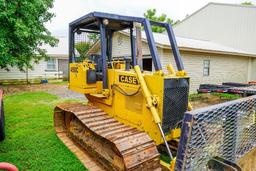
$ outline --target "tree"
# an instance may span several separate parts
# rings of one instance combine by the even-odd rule
[[[148,19],[153,21],[164,22],[170,23],[170,24],[174,25],[179,21],[175,21],[175,23],[172,19],[168,18],[166,14],[164,14],[164,13],[159,16],[156,16],[156,9],[149,9],[144,13],[144,17]],[[161,33],[165,31],[165,28],[164,28],[157,26],[152,26],[152,30],[153,32],[157,32]]]
[[[246,2],[241,3],[241,5],[253,6],[253,3],[248,1],[244,1]]]
[[[92,33],[79,33],[82,34],[82,37],[85,37],[83,41],[80,41],[75,44],[75,48],[78,52],[80,56],[78,58],[77,56],[77,61],[82,61],[87,58],[86,53],[87,55],[88,50],[92,47],[94,43],[96,43],[97,39],[98,41],[100,37],[100,34]]]
[[[88,34],[88,39],[91,44],[94,44],[98,39],[99,41],[100,35],[100,34],[93,33],[89,33],[91,34]]]
[[[8,70],[11,67],[17,66],[22,72],[28,68],[32,68],[31,62],[38,62],[43,59],[48,59],[45,49],[40,48],[41,45],[46,44],[53,46],[57,43],[57,39],[51,36],[51,34],[44,24],[49,21],[55,15],[47,10],[53,7],[53,0],[16,0],[14,1],[0,0],[0,21],[1,25],[0,30],[0,68]]]
[[[83,61],[81,60],[86,59],[86,54],[91,47],[91,43],[87,42],[79,42],[75,44],[75,47],[78,52],[80,55],[78,61]]]

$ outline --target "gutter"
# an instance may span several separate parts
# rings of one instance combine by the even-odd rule
[[[181,47],[179,47],[179,50],[182,51],[186,51],[195,52],[204,53],[219,54],[229,55],[236,56],[251,57],[256,58],[256,54],[248,54],[235,52],[219,51],[213,50],[209,50],[197,48]],[[167,47],[163,48],[166,49],[170,49],[171,51],[171,48]]]

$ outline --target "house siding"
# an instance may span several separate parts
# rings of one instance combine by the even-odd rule
[[[127,36],[118,32],[116,32],[115,34],[114,32],[113,39],[112,56],[114,57],[127,56],[131,56],[131,49],[130,38]],[[142,54],[146,56],[150,55],[150,51],[147,43],[143,42],[142,43]],[[157,48],[158,52],[159,52],[162,50],[159,48]],[[100,53],[100,49],[99,51],[96,53]]]
[[[47,62],[43,60],[42,60],[38,63],[34,63],[32,64],[33,68],[32,70],[28,70],[28,78],[29,80],[40,79],[55,79],[60,77],[60,75],[58,73],[58,60],[56,60],[56,67],[57,65],[56,71],[46,71],[47,69]],[[27,73],[25,72],[20,71],[18,68],[14,67],[7,71],[3,69],[0,70],[0,83],[3,82],[21,81],[27,79],[26,77]]]
[[[3,69],[0,69],[0,80],[15,79],[26,79],[26,74],[25,72],[21,72],[15,67],[13,68],[11,68],[10,71],[7,71]]]
[[[26,72],[19,71],[19,69],[15,67],[16,68],[10,68],[10,71],[2,70],[0,70],[0,80],[4,80],[21,79],[26,79]],[[45,61],[41,61],[37,64],[33,64],[33,70],[29,70],[28,73],[28,75],[29,79],[33,79],[41,77],[43,77],[43,74],[46,68],[46,63]]]
[[[182,57],[184,64],[185,69],[190,77],[190,91],[195,93],[198,88],[200,84],[220,84],[224,82],[247,82],[248,72],[248,68],[249,64],[248,63],[249,59],[245,57],[222,55],[211,54],[203,53],[181,52]],[[170,63],[176,68],[175,62],[170,50],[166,50],[168,51],[164,51],[163,55],[161,58],[161,60],[164,65],[165,66]],[[210,76],[203,76],[203,60],[210,60]]]

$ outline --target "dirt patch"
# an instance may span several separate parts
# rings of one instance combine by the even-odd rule
[[[61,88],[61,86],[64,87],[65,85],[46,84],[32,84],[28,85],[26,84],[24,85],[8,85],[0,86],[0,88],[4,90],[4,94],[6,95],[10,94],[14,94],[22,92],[29,92],[42,91],[46,91],[48,90]]]
[[[209,106],[212,105],[223,103],[228,101],[235,100],[231,98],[227,98],[212,94],[198,94],[193,97],[193,95],[190,99],[190,102],[193,107],[193,109],[196,109]]]

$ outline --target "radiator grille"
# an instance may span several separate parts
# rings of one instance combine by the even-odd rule
[[[184,114],[187,109],[188,102],[189,86],[188,79],[187,79],[181,78],[183,79],[166,79],[164,82],[164,100],[163,113],[162,128],[165,134],[169,134],[170,128],[174,128],[177,124],[179,122],[183,119]]]
[[[178,149],[178,153],[176,165],[176,170],[181,171],[186,170],[203,171],[208,169],[207,162],[214,157],[219,157],[235,163],[245,154],[256,147],[256,121],[255,123],[256,115],[255,111],[256,109],[256,96],[252,96],[247,98],[237,100],[192,111],[185,114],[182,128],[182,132]]]

